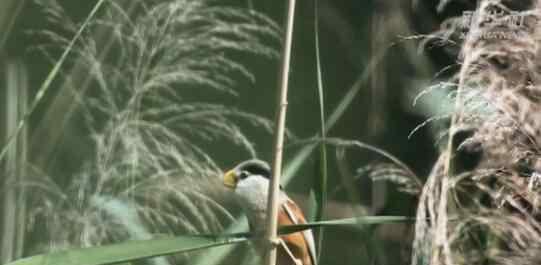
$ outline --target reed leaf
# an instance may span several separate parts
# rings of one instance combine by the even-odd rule
[[[314,0],[314,20],[315,42],[317,79],[318,97],[319,101],[320,119],[320,135],[323,141],[326,139],[325,108],[323,78],[320,47],[319,32],[319,7],[318,0]],[[323,142],[320,145],[320,156],[318,160],[319,168],[319,179],[316,183],[314,190],[317,208],[315,210],[315,220],[318,221],[322,220],[327,199],[327,187],[328,171],[327,152],[325,143]],[[323,242],[323,229],[318,229],[316,234],[318,243],[318,261],[320,256]]]
[[[155,257],[207,249],[221,246],[244,243],[252,238],[246,233],[238,233],[240,234],[223,235],[177,236],[179,237],[145,240],[129,241],[121,243],[103,246],[68,250],[47,254],[39,255],[19,260],[5,265],[102,265],[122,263]],[[283,235],[321,227],[334,227],[371,225],[393,223],[409,222],[414,219],[404,216],[371,216],[367,217],[360,217],[340,219],[308,223],[302,225],[284,226],[279,229],[279,234]]]

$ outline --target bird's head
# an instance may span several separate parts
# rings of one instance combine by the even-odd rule
[[[226,172],[223,177],[224,185],[229,188],[233,189],[237,189],[238,186],[243,186],[253,184],[262,183],[268,183],[271,176],[270,166],[265,162],[257,159],[253,159],[242,162],[232,169]]]
[[[252,227],[256,228],[260,226],[264,227],[260,224],[264,223],[265,215],[257,216],[266,213],[268,192],[270,183],[271,174],[271,170],[268,164],[263,161],[254,159],[252,160],[244,161],[225,173],[223,178],[223,182],[225,186],[233,191],[237,200],[247,214]],[[279,200],[282,201],[286,198],[285,194],[282,191]]]

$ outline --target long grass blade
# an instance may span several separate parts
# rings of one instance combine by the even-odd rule
[[[314,0],[314,18],[315,44],[317,76],[317,82],[320,116],[320,136],[324,141],[326,138],[325,112],[323,78],[321,62],[320,44],[319,37],[319,12],[318,0]],[[328,169],[326,145],[323,141],[320,145],[319,172],[319,181],[315,182],[319,184],[316,187],[315,195],[317,208],[315,212],[315,220],[318,221],[322,220],[327,198],[327,173]],[[323,238],[323,229],[319,229],[316,231],[318,244],[317,249],[318,261],[321,254]]]
[[[101,265],[121,263],[142,259],[181,253],[215,247],[245,242],[247,237],[223,237],[201,236],[181,236],[173,238],[133,241],[112,245],[79,249],[62,251],[54,253],[36,256],[5,264],[8,265]]]
[[[115,264],[156,257],[212,248],[221,246],[237,244],[245,242],[251,238],[245,233],[237,233],[239,234],[219,235],[181,236],[172,238],[130,241],[112,245],[68,250],[47,254],[30,257],[6,264],[7,265],[100,265]],[[399,216],[369,216],[367,217],[359,217],[322,221],[299,225],[285,226],[279,229],[279,235],[283,235],[320,227],[332,227],[373,225],[408,222],[415,220],[411,217]]]
[[[414,218],[403,216],[366,216],[362,217],[357,217],[324,221],[315,222],[303,224],[288,226],[281,227],[279,230],[281,235],[293,233],[309,229],[328,227],[351,226],[376,225],[395,223],[413,222]]]

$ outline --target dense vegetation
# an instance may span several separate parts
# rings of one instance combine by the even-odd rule
[[[282,21],[286,3],[180,0],[103,0],[80,3],[58,0],[6,1],[0,25],[4,28],[3,58],[5,113],[0,119],[4,141],[0,158],[5,166],[2,185],[2,264],[19,258],[43,254],[14,264],[106,264],[117,263],[188,264],[251,264],[255,262],[244,217],[219,180],[225,169],[251,156],[272,161],[273,119],[283,25],[274,21]],[[320,264],[537,264],[541,233],[538,210],[540,128],[535,115],[538,110],[539,3],[532,0],[351,1],[338,3],[317,0],[297,3],[282,185],[302,205],[314,228],[318,228]],[[281,233],[297,231],[308,227],[287,227]]]

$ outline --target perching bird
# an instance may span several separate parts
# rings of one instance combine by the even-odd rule
[[[251,232],[255,234],[261,235],[265,230],[267,214],[266,215],[268,189],[270,184],[271,172],[269,165],[265,162],[260,160],[249,160],[241,163],[231,170],[225,173],[223,181],[225,186],[234,190],[235,196],[245,212],[247,216]],[[277,265],[288,265],[292,264],[307,265],[316,265],[315,245],[313,236],[310,230],[281,236],[281,243],[278,247],[277,260]],[[294,201],[290,199],[282,189],[280,189],[279,199],[278,222],[278,226],[301,224],[306,223],[305,217],[300,209]]]

